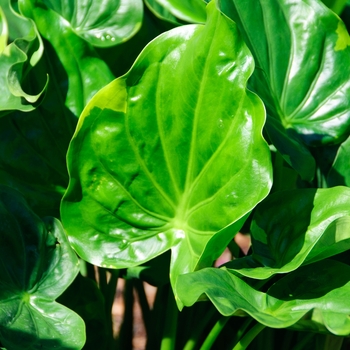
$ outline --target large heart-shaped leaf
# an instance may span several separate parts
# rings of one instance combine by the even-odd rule
[[[344,24],[335,14],[318,0],[299,0],[295,1],[281,0],[275,1],[255,0],[247,2],[243,0],[220,0],[222,10],[236,22],[254,56],[257,66],[251,81],[251,86],[263,100],[267,108],[268,116],[267,129],[273,142],[278,146],[285,142],[271,130],[272,118],[276,119],[273,123],[279,123],[289,138],[293,138],[293,132],[301,136],[307,145],[341,142],[348,134],[350,129],[350,102],[348,98],[350,91],[350,67],[348,63],[350,59],[350,39]],[[288,160],[292,166],[299,163],[297,151],[291,148],[289,156],[293,157],[293,161]],[[306,179],[306,174],[302,172],[302,164],[296,167]],[[288,162],[286,150],[280,150]],[[299,141],[300,145],[295,148],[304,148]]]
[[[177,288],[179,297],[185,306],[192,306],[204,292],[222,315],[229,316],[234,314],[239,310],[243,310],[261,323],[269,327],[278,328],[288,327],[296,323],[305,315],[312,310],[318,310],[324,325],[329,331],[337,335],[346,336],[350,334],[350,322],[349,318],[350,310],[349,294],[350,290],[350,266],[333,260],[325,260],[302,267],[279,280],[268,289],[266,293],[261,292],[252,287],[237,276],[224,269],[208,268],[178,277]]]
[[[53,218],[47,217],[42,221],[31,211],[19,193],[3,186],[0,189],[0,215],[1,219],[0,238],[0,338],[3,345],[9,349],[48,349],[58,348],[81,349],[85,340],[85,329],[84,324],[80,317],[70,310],[54,301],[69,285],[73,281],[79,270],[77,257],[68,242],[63,229],[59,221]]]
[[[155,257],[168,250],[172,250],[170,277],[173,284],[179,274],[213,262],[240,227],[244,216],[268,194],[271,184],[271,169],[269,149],[261,134],[265,117],[263,105],[257,96],[246,89],[246,83],[253,69],[253,61],[233,22],[217,10],[214,2],[208,5],[209,20],[206,25],[194,25],[179,27],[160,36],[147,46],[128,73],[110,84],[96,95],[83,112],[68,152],[70,183],[61,206],[61,215],[71,243],[81,257],[97,265],[119,268],[138,265]]]
[[[77,0],[73,1],[65,0],[42,0],[34,2],[36,7],[44,7],[49,12],[53,11],[60,15],[75,33],[87,41],[94,46],[105,47],[116,45],[127,40],[135,34],[140,28],[142,23],[143,9],[143,5],[142,0],[104,0],[100,1],[88,0]]]
[[[268,278],[274,274],[290,272],[297,269],[300,265],[323,259],[330,256],[335,255],[350,249],[350,189],[346,187],[336,187],[327,189],[306,189],[278,192],[271,196],[259,206],[254,215],[251,227],[253,254],[249,256],[229,262],[225,266],[245,276],[260,279]]]
[[[40,59],[43,51],[43,44],[35,25],[32,21],[21,16],[13,13],[11,19],[16,22],[16,26],[19,30],[19,36],[11,43],[7,46],[8,36],[8,25],[6,20],[4,11],[1,10],[0,15],[1,36],[0,51],[0,116],[6,115],[10,111],[14,110],[29,111],[34,110],[47,86],[47,82],[44,81],[34,94],[30,94],[24,91],[28,89],[33,92],[29,87],[28,82],[34,77],[28,75]],[[1,4],[8,14],[12,9],[8,1]],[[11,25],[9,29],[11,32]]]

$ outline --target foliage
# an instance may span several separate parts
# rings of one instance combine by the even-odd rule
[[[284,338],[283,349],[346,349],[350,333],[350,278],[350,173],[348,167],[350,148],[350,41],[345,1],[288,0],[187,0],[75,0],[0,0],[0,241],[0,345],[7,349],[131,349],[133,289],[138,293],[147,334],[147,349],[281,349],[280,337]],[[125,311],[123,324],[116,338],[113,334],[111,311],[119,279],[125,279]],[[239,231],[251,238],[251,248],[246,257],[234,239]],[[143,280],[158,287],[154,305],[150,307],[145,296]],[[226,248],[235,257],[217,268],[215,263]]]

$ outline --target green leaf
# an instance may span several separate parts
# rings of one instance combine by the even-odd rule
[[[92,46],[82,38],[78,36],[68,22],[56,12],[44,6],[37,6],[30,0],[19,0],[19,6],[21,13],[25,16],[33,19],[42,37],[46,39],[45,44],[45,51],[50,51],[49,56],[45,64],[52,73],[53,84],[57,90],[64,94],[58,102],[63,103],[72,113],[78,117],[85,106],[95,93],[114,78],[106,63],[101,60]]]
[[[42,221],[31,211],[21,195],[12,189],[2,186],[0,190],[0,215],[1,219],[0,240],[0,338],[3,345],[10,349],[49,349],[58,348],[81,349],[85,341],[85,329],[84,324],[80,317],[54,300],[68,287],[79,271],[78,260],[68,242],[63,229],[59,221],[53,218],[47,217]]]
[[[349,165],[350,155],[350,136],[347,140],[342,143],[338,150],[336,157],[327,177],[327,182],[329,186],[333,186],[342,185],[350,186],[350,169]]]
[[[158,4],[157,8],[162,7],[169,12],[175,17],[187,22],[192,23],[206,23],[206,13],[205,9],[206,5],[205,1],[201,0],[189,0],[185,1],[179,0],[153,0],[152,3],[157,3],[152,6],[154,7]]]
[[[308,148],[305,146],[300,138],[293,129],[285,129],[280,121],[274,118],[268,118],[267,123],[265,127],[269,137],[284,159],[301,177],[304,181],[311,181],[314,177],[316,169],[316,163]]]
[[[6,18],[4,13],[1,7],[0,8],[0,53],[4,50],[7,45],[8,39],[8,26]]]
[[[350,291],[350,266],[336,261],[324,260],[317,263],[302,267],[280,279],[268,289],[266,294],[255,289],[238,277],[224,269],[207,268],[196,272],[180,276],[177,283],[178,296],[186,307],[194,304],[202,294],[206,294],[221,314],[229,316],[234,314],[241,310],[249,314],[259,322],[269,327],[276,328],[283,328],[288,327],[296,323],[305,315],[312,310],[317,310],[321,314],[324,325],[329,331],[337,335],[346,336],[350,334],[350,305],[348,296]]]
[[[241,226],[246,214],[267,195],[271,186],[271,165],[269,149],[261,134],[265,117],[263,105],[258,97],[245,88],[253,67],[253,61],[233,22],[218,12],[214,2],[208,5],[208,25],[194,25],[179,27],[158,37],[145,48],[129,72],[100,91],[84,110],[68,152],[70,183],[61,206],[62,219],[72,245],[83,259],[100,266],[116,268],[132,267],[147,261],[170,249],[172,251],[170,277],[173,285],[178,275],[212,263],[219,255]]]
[[[347,0],[322,0],[323,3],[333,11],[337,14],[340,15],[344,9],[347,3]]]
[[[97,286],[96,282],[91,279],[78,274],[76,278],[68,288],[56,301],[60,303],[77,313],[83,319],[86,326],[86,342],[84,345],[84,350],[94,349],[107,349],[108,334],[105,310],[105,301],[103,295]]]
[[[30,94],[24,91],[32,91],[29,84],[33,78],[30,73],[34,66],[36,66],[42,55],[43,49],[43,44],[39,34],[33,22],[21,16],[15,14],[13,17],[21,31],[19,36],[11,43],[7,45],[8,35],[8,30],[5,15],[2,10],[0,15],[2,24],[1,32],[0,55],[0,117],[5,115],[14,110],[29,111],[34,110],[47,86],[48,80],[41,85],[40,89],[36,89],[36,94]],[[13,11],[8,2],[1,5],[6,7],[6,12]]]
[[[146,5],[155,16],[161,19],[169,22],[177,26],[182,24],[168,9],[164,7],[156,0],[144,0],[144,1]]]
[[[277,273],[284,273],[292,271],[302,265],[329,257],[350,249],[350,210],[349,206],[350,200],[350,189],[346,187],[336,187],[327,189],[304,189],[278,192],[272,195],[259,206],[254,215],[251,227],[253,254],[250,256],[234,260],[224,266],[250,278],[265,279]]]
[[[74,1],[64,0],[37,0],[35,1],[31,0],[35,7],[41,7],[45,8],[47,12],[54,11],[64,19],[61,23],[65,22],[65,27],[69,26],[72,31],[92,45],[102,47],[106,47],[113,46],[128,40],[140,29],[142,23],[143,9],[143,5],[142,0],[105,0],[101,1],[87,0],[78,0]]]
[[[304,144],[315,145],[341,142],[348,135],[350,128],[350,101],[348,97],[350,93],[350,68],[348,64],[350,57],[349,37],[344,24],[336,15],[319,1],[315,0],[295,1],[280,0],[273,3],[261,0],[246,1],[240,0],[220,0],[221,9],[237,23],[256,61],[256,69],[250,82],[252,88],[263,100],[266,106],[268,115],[267,130],[271,133],[270,127],[273,117],[290,137],[289,129],[302,137]],[[295,145],[296,150],[290,150],[290,165],[299,164],[298,153],[305,153],[302,146]],[[270,135],[277,148],[284,140],[278,141],[278,135]],[[312,155],[308,155],[302,162],[308,162]],[[303,168],[301,163],[296,170]],[[286,154],[285,150],[280,150],[282,154]]]

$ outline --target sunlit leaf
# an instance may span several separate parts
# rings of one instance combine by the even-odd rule
[[[168,250],[172,251],[170,277],[173,284],[178,275],[212,263],[224,249],[242,224],[246,214],[268,194],[271,184],[271,167],[269,150],[261,134],[265,117],[263,105],[257,96],[246,89],[246,83],[253,69],[253,61],[233,22],[218,12],[214,2],[208,5],[208,25],[194,25],[179,27],[160,36],[149,44],[126,75],[114,81],[96,95],[83,112],[68,152],[68,165],[70,176],[70,184],[62,203],[61,215],[71,243],[81,257],[97,265],[118,268],[134,266],[150,260]]]
[[[266,294],[255,289],[235,275],[224,269],[207,268],[196,272],[180,276],[177,283],[178,295],[185,306],[192,306],[202,294],[206,294],[221,314],[229,316],[241,310],[247,313],[266,326],[274,328],[284,328],[293,325],[311,310],[317,310],[321,315],[324,326],[331,332],[337,335],[346,336],[350,334],[350,304],[348,296],[350,291],[350,266],[333,260],[324,260],[317,263],[302,267],[279,280],[268,289]]]
[[[294,1],[280,0],[272,2],[257,0],[247,2],[242,0],[220,0],[222,11],[230,16],[238,25],[256,61],[256,69],[250,82],[252,88],[263,100],[266,106],[268,115],[267,130],[272,141],[278,149],[283,144],[282,154],[289,163],[306,178],[301,162],[309,162],[311,154],[300,159],[306,148],[292,133],[298,134],[306,145],[315,145],[341,142],[348,135],[350,128],[350,101],[348,97],[350,93],[350,46],[350,40],[344,24],[335,14],[318,0],[300,0]],[[295,146],[289,145],[290,151],[284,141],[279,135],[271,131],[272,124],[279,123],[279,128],[284,128],[286,134],[296,142]]]
[[[20,30],[20,36],[15,39],[12,43],[8,44],[8,27],[4,12],[1,9],[0,17],[1,21],[0,63],[0,117],[5,115],[14,110],[29,111],[34,110],[47,86],[47,81],[43,81],[39,89],[35,91],[30,87],[31,81],[34,77],[30,73],[34,66],[36,66],[42,55],[43,49],[43,44],[35,25],[32,21],[21,16],[13,13],[13,18]],[[6,8],[7,12],[13,11],[8,1],[0,4]],[[46,78],[44,73],[43,78]],[[32,94],[27,91],[28,89]]]
[[[61,23],[73,30],[79,36],[95,46],[106,47],[115,45],[128,40],[131,37],[140,29],[142,21],[143,11],[143,7],[142,0],[104,0],[100,1],[88,0],[77,0],[73,1],[67,0],[41,0],[36,2],[35,7],[44,7],[47,12],[53,11],[62,17]]]

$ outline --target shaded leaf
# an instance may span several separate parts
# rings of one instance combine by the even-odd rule
[[[0,247],[0,336],[2,344],[10,349],[47,349],[58,348],[81,349],[85,340],[84,324],[80,317],[54,300],[63,292],[74,279],[79,270],[77,257],[68,242],[60,222],[53,218],[47,217],[42,222],[29,208],[19,193],[9,188],[2,186],[0,190],[0,214],[1,218]]]
[[[337,187],[326,189],[305,189],[279,192],[272,195],[258,207],[254,215],[251,227],[253,254],[250,256],[234,260],[224,266],[250,278],[265,279],[277,273],[284,273],[292,271],[302,265],[329,257],[350,249],[350,210],[349,206],[350,200],[350,189],[346,187]]]
[[[209,20],[206,26],[196,25],[179,27],[160,36],[149,44],[141,54],[129,72],[100,91],[84,110],[68,152],[70,183],[61,206],[61,215],[71,243],[80,256],[93,264],[115,268],[131,267],[147,261],[170,249],[172,250],[170,277],[173,284],[178,275],[212,263],[219,255],[241,226],[247,213],[266,196],[271,186],[271,166],[269,150],[261,134],[265,116],[262,102],[246,88],[246,82],[253,69],[251,56],[237,32],[235,24],[217,11],[214,2],[208,5]]]
[[[350,186],[350,169],[349,165],[350,161],[350,136],[347,140],[342,143],[338,150],[336,157],[328,174],[327,178],[327,182],[329,186],[333,186],[342,185]]]

